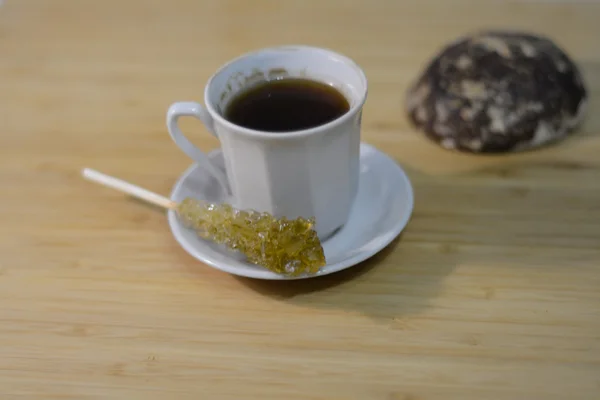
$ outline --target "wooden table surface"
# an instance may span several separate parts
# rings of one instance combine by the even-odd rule
[[[532,400],[598,399],[600,395],[600,111],[597,96],[600,92],[600,4],[580,1],[436,1],[252,0],[176,1],[6,0],[0,11],[0,399],[217,399]],[[299,282],[266,282],[237,278],[207,267],[186,254],[172,237],[164,214],[82,180],[78,171],[87,165],[166,194],[190,161],[170,140],[164,123],[167,106],[176,100],[202,100],[202,88],[211,74],[226,61],[251,49],[292,42],[333,48],[354,58],[365,70],[371,86],[363,120],[365,141],[391,154],[408,172],[416,191],[414,216],[399,241],[365,264],[335,275]],[[526,28],[553,37],[580,64],[593,96],[588,116],[578,135],[552,148],[514,156],[481,157],[456,154],[439,149],[413,130],[402,112],[404,91],[422,66],[445,42],[471,30],[486,27]],[[219,145],[198,123],[187,120],[182,125],[206,151]]]

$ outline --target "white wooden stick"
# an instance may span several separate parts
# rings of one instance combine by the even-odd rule
[[[89,180],[100,184],[104,186],[109,187],[138,198],[158,206],[168,209],[174,209],[177,205],[175,202],[165,197],[152,192],[140,187],[116,178],[112,177],[89,168],[83,168],[82,173],[83,177]]]

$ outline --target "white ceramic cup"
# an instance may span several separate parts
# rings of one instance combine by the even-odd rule
[[[359,152],[362,109],[367,95],[367,80],[361,68],[349,58],[326,49],[304,46],[283,46],[254,51],[228,62],[209,79],[204,92],[204,106],[195,102],[178,102],[171,105],[167,114],[167,126],[172,139],[185,153],[217,179],[233,206],[243,209],[251,209],[291,219],[299,217],[315,217],[317,234],[323,239],[331,235],[346,222],[357,192],[359,172]],[[241,91],[259,82],[287,77],[301,77],[327,83],[339,90],[350,102],[350,110],[335,120],[315,128],[283,133],[270,133],[245,128],[227,121],[223,115],[229,101]],[[208,130],[220,140],[225,164],[226,176],[212,164],[206,155],[189,141],[178,127],[177,120],[182,116],[192,116],[202,121]]]

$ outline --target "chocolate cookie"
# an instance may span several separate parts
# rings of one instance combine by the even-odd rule
[[[431,139],[445,148],[476,153],[496,153],[532,149],[566,137],[583,117],[587,94],[580,72],[572,60],[555,44],[548,38],[520,32],[488,31],[474,34],[451,43],[435,56],[407,93],[406,105],[410,120]]]

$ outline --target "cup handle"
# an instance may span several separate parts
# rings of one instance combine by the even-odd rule
[[[225,193],[229,194],[229,190],[225,174],[218,168],[214,166],[206,154],[190,142],[179,128],[178,123],[179,117],[186,116],[195,117],[203,123],[209,132],[218,138],[214,130],[212,118],[205,108],[200,104],[195,102],[178,102],[172,104],[168,109],[166,121],[169,133],[172,139],[182,151],[195,161],[202,168],[208,171],[218,182]]]

